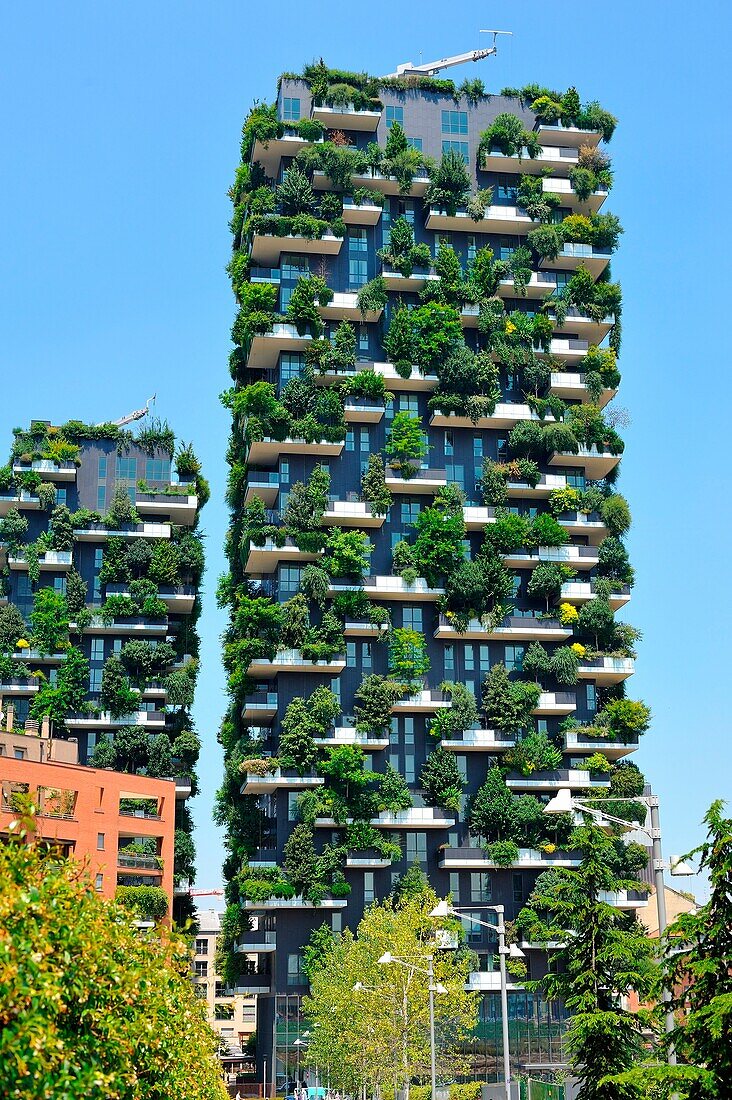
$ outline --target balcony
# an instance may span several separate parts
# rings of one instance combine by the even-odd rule
[[[576,711],[576,694],[572,692],[561,691],[551,692],[541,691],[537,705],[531,713],[537,716],[566,716]]]
[[[616,739],[596,737],[592,737],[582,732],[581,728],[577,730],[567,730],[564,734],[565,747],[568,752],[593,754],[599,750],[610,759],[620,759],[629,755],[637,749],[639,742],[638,734],[628,741],[620,741]]]
[[[278,545],[272,538],[267,538],[260,547],[250,542],[245,568],[248,573],[259,574],[272,574],[281,564],[315,562],[322,555],[322,551],[314,553],[301,550],[291,538],[287,538],[283,545]]]
[[[65,724],[68,729],[117,729],[127,726],[141,726],[148,730],[165,730],[165,712],[140,710],[113,718],[109,712],[103,712],[96,717],[78,713],[68,715],[65,720]]]
[[[603,136],[597,131],[581,129],[573,126],[565,126],[559,123],[553,124],[538,123],[536,127],[537,137],[542,144],[556,140],[561,140],[563,147],[573,146],[577,148],[586,145],[596,148]]]
[[[376,225],[380,220],[382,213],[382,206],[368,203],[356,204],[351,198],[345,197],[343,203],[343,210],[342,217],[345,225],[370,226]]]
[[[349,637],[374,638],[377,639],[385,635],[388,630],[388,624],[381,624],[369,621],[359,621],[346,619],[344,626],[344,636]]]
[[[561,359],[566,362],[576,363],[583,359],[589,349],[589,341],[583,337],[575,336],[554,336],[551,341],[548,353],[537,351],[537,355],[542,358],[546,355]]]
[[[359,856],[348,855],[346,859],[346,868],[354,870],[363,870],[363,871],[384,869],[391,866],[391,860],[382,856],[375,852],[373,855]]]
[[[584,373],[563,371],[561,372],[552,372],[550,386],[551,392],[565,400],[579,400],[584,403],[593,402],[586,386]],[[598,400],[599,407],[604,407],[617,393],[616,389],[604,388]]]
[[[72,564],[72,551],[61,551],[49,550],[39,556],[39,567],[42,572],[61,571],[68,571]],[[22,572],[27,571],[28,566],[24,557],[9,556],[8,565],[11,570]]]
[[[160,864],[161,862],[158,856],[131,856],[123,854],[124,849],[120,849],[117,858],[117,867],[127,869],[142,870],[161,875],[163,870]]]
[[[139,615],[107,619],[95,614],[83,628],[82,633],[86,635],[100,635],[119,634],[147,637],[154,636],[165,637],[169,630],[167,619],[152,620]],[[78,630],[77,624],[72,622],[69,626],[73,630]]]
[[[377,423],[381,421],[385,412],[385,405],[373,398],[359,398],[349,397],[345,399],[344,412],[346,423]]]
[[[265,143],[258,140],[255,141],[252,153],[252,161],[260,163],[270,179],[277,179],[280,161],[282,157],[294,158],[301,149],[310,144],[318,145],[323,143],[323,139],[318,139],[313,142],[308,141],[295,132],[286,130],[281,138],[274,138]]]
[[[425,225],[426,229],[442,232],[452,232],[511,235],[526,234],[539,225],[521,207],[495,204],[487,207],[481,220],[476,221],[463,209],[458,209],[454,215],[449,215],[444,208],[430,207],[427,214]]]
[[[603,891],[598,894],[598,899],[614,908],[621,909],[633,910],[647,907],[648,903],[647,896],[637,891],[627,890],[618,890],[620,891],[607,892]]]
[[[586,537],[591,545],[597,545],[605,538],[608,533],[607,529],[597,513],[585,513],[573,511],[569,511],[557,515],[557,520],[570,536]]]
[[[417,176],[413,179],[409,192],[405,196],[400,189],[400,184],[396,177],[382,175],[378,170],[364,175],[356,174],[352,177],[353,186],[354,190],[362,187],[380,191],[382,194],[395,197],[423,197],[430,182],[428,175]],[[317,171],[313,175],[313,186],[319,190],[333,190],[333,184],[324,173]]]
[[[562,247],[557,257],[540,261],[540,266],[558,270],[574,271],[582,266],[586,267],[594,279],[598,278],[606,268],[612,257],[610,253],[589,244],[567,242]]]
[[[405,493],[411,495],[433,495],[440,489],[447,485],[447,474],[445,470],[431,469],[427,468],[419,469],[409,478],[400,475],[391,467],[387,467],[385,480],[387,487],[396,493]]]
[[[456,822],[455,817],[450,815],[441,807],[414,807],[396,812],[383,811],[375,818],[371,822],[373,826],[389,829],[446,829],[453,828]]]
[[[249,503],[255,498],[261,499],[266,506],[271,507],[276,503],[280,488],[280,472],[268,472],[249,469],[247,479],[244,502]]]
[[[567,480],[566,475],[562,474],[555,475],[551,474],[543,474],[536,486],[532,486],[527,483],[508,481],[507,488],[509,497],[535,498],[548,497],[551,492],[556,489],[563,489],[567,487]]]
[[[27,511],[36,511],[40,510],[40,501],[38,497],[24,491],[17,494],[0,494],[0,517],[7,516],[8,512],[12,510]]]
[[[255,232],[252,239],[251,256],[252,262],[259,266],[273,267],[281,263],[281,253],[301,255],[335,256],[339,254],[344,239],[326,231],[322,237],[311,238],[292,234],[279,236],[272,234]]]
[[[287,898],[280,898],[272,897],[266,900],[254,902],[247,900],[243,902],[242,909],[249,911],[306,910],[328,910],[345,908],[347,904],[346,899],[338,899],[328,898],[321,900],[317,906],[313,903],[305,900],[301,897]]]
[[[557,291],[557,283],[556,274],[551,271],[532,272],[526,287],[524,296],[530,299],[543,299]],[[499,290],[500,297],[516,298],[517,294],[514,285],[513,278],[509,277],[500,281]]]
[[[509,865],[512,869],[543,870],[552,867],[574,868],[581,865],[581,853],[557,850],[551,854],[540,850],[523,848],[519,850],[518,858]],[[446,870],[498,870],[505,869],[490,860],[486,851],[481,847],[445,848],[439,863],[440,868]]]
[[[276,933],[271,931],[257,931],[242,932],[243,940],[238,940],[235,950],[238,954],[273,954],[276,950]]]
[[[382,376],[387,389],[391,391],[431,392],[436,388],[438,379],[436,374],[422,374],[418,365],[412,365],[412,371],[409,377],[403,378],[397,371],[394,365],[390,363],[375,362],[373,366],[374,372]]]
[[[599,552],[597,546],[577,546],[571,544],[557,547],[540,547],[534,551],[518,550],[503,555],[505,563],[512,568],[533,568],[541,562],[547,562],[567,564],[576,569],[591,569],[598,565],[599,559]]]
[[[240,794],[269,794],[281,789],[300,791],[322,786],[325,782],[323,776],[315,776],[299,775],[295,769],[288,769],[276,768],[270,773],[263,775],[245,773],[245,779],[240,789]]]
[[[535,772],[528,776],[523,776],[516,773],[510,773],[506,779],[506,785],[512,790],[520,792],[547,791],[554,791],[568,786],[575,790],[584,790],[596,788],[604,789],[609,787],[610,779],[604,775],[597,776],[588,770],[569,768],[565,768],[554,771]]]
[[[169,612],[179,614],[190,614],[194,606],[197,591],[193,585],[158,585],[158,598],[164,602]],[[121,595],[130,597],[129,583],[110,583],[105,586],[106,595]]]
[[[274,677],[282,673],[314,673],[330,677],[338,675],[345,669],[345,657],[341,655],[335,656],[329,660],[315,660],[305,657],[300,650],[290,649],[278,652],[272,661],[259,658],[254,658],[247,669],[247,675],[264,679]]]
[[[67,483],[76,481],[77,468],[74,462],[57,462],[47,459],[34,460],[29,464],[17,463],[13,464],[13,473],[19,475],[30,472],[38,473],[43,480],[55,482]]]
[[[535,617],[507,616],[500,626],[487,626],[479,619],[474,619],[469,622],[465,632],[458,632],[454,624],[445,615],[440,615],[439,624],[433,635],[437,640],[449,640],[510,641],[515,640],[564,641],[572,635],[571,629],[563,627],[556,621]]]
[[[323,738],[315,738],[315,742],[318,746],[326,748],[344,746],[357,746],[367,751],[380,751],[386,749],[389,744],[389,737],[376,737],[357,731],[354,727],[344,726],[335,727],[331,735]]]
[[[404,275],[396,271],[384,267],[381,272],[387,290],[398,293],[418,293],[428,281],[438,281],[438,276],[429,270],[422,268],[415,268],[410,275]]]
[[[39,689],[39,680],[35,678],[27,680],[5,680],[0,683],[0,699],[8,696],[13,697],[21,697],[35,695]]]
[[[569,581],[562,584],[560,597],[561,601],[576,604],[583,604],[596,597],[595,585],[593,581]],[[609,597],[609,602],[612,609],[617,610],[629,603],[631,596],[630,586],[618,584],[614,586]]]
[[[327,306],[318,306],[318,312],[324,319],[338,321],[345,319],[357,322],[368,322],[373,323],[378,321],[383,313],[383,307],[376,310],[368,310],[363,314],[358,305],[358,296],[356,292],[335,292],[332,300]]]
[[[533,158],[526,156],[508,156],[496,150],[490,152],[484,155],[483,163],[480,167],[485,171],[493,171],[501,173],[540,174],[547,167],[558,173],[568,177],[569,171],[578,164],[579,157],[578,149],[570,146],[562,146],[544,145],[539,155]]]
[[[591,680],[599,686],[606,686],[619,683],[635,673],[633,658],[603,656],[592,659],[583,659],[578,668],[578,675],[581,680]]]
[[[321,106],[313,105],[311,114],[312,118],[320,122],[330,130],[338,130],[374,133],[378,126],[381,116],[381,111],[356,110],[352,105],[340,105],[336,107]]]
[[[324,440],[313,442],[307,442],[302,439],[291,439],[277,440],[267,437],[261,440],[250,442],[248,453],[248,462],[253,465],[270,465],[278,461],[280,455],[297,455],[323,457],[332,457],[339,456],[342,452],[344,445],[343,441],[332,443]]]
[[[270,724],[277,714],[278,706],[278,692],[263,692],[252,693],[245,700],[242,710],[242,720],[248,724]]]
[[[31,662],[41,664],[59,665],[67,660],[67,652],[60,652],[53,654],[45,654],[36,649],[29,648],[16,651],[11,654],[11,659],[26,663]]]
[[[544,423],[554,423],[554,417],[549,413],[543,420],[525,403],[497,403],[493,413],[489,416],[479,417],[475,423],[468,416],[460,416],[454,413],[432,412],[429,426],[443,428],[465,428],[473,430],[488,429],[512,429],[518,421],[531,420]]]
[[[162,516],[177,525],[191,526],[195,521],[198,507],[198,499],[196,495],[187,495],[161,492],[147,493],[138,492],[136,496],[135,507],[140,515]]]
[[[277,367],[280,354],[286,352],[303,353],[306,347],[311,341],[311,337],[306,334],[301,335],[294,325],[284,322],[275,322],[270,332],[256,334],[252,337],[247,358],[247,364],[248,368],[270,370]]]
[[[498,730],[490,729],[470,729],[462,732],[460,738],[444,738],[438,743],[441,748],[459,752],[504,752],[515,745],[515,737]]]
[[[543,189],[545,193],[551,193],[559,195],[562,200],[562,207],[571,209],[573,213],[597,213],[608,196],[609,192],[601,188],[592,193],[585,202],[581,201],[575,192],[568,178],[548,177],[543,180]]]
[[[501,979],[499,971],[474,971],[469,973],[469,978],[465,987],[468,992],[477,992],[481,993],[494,992],[499,992],[501,989]],[[506,987],[508,991],[515,991],[524,989],[522,985],[513,981],[509,975]]]
[[[604,478],[618,465],[622,458],[622,454],[615,455],[607,451],[599,451],[596,446],[588,447],[581,446],[576,454],[555,452],[550,457],[547,463],[551,466],[560,466],[583,467],[587,478],[594,480],[600,480]]]
[[[440,588],[430,588],[425,578],[417,578],[413,584],[407,584],[402,577],[389,575],[372,575],[364,578],[363,587],[370,598],[378,600],[397,600],[435,602],[445,591]],[[355,585],[337,584],[331,584],[328,594],[334,594],[340,591],[351,591]]]
[[[337,500],[329,501],[327,509],[323,515],[323,523],[327,525],[336,525],[346,527],[369,528],[379,528],[383,526],[385,519],[385,515],[374,515],[369,504],[359,501]]]
[[[439,710],[451,707],[451,700],[449,696],[440,691],[429,689],[423,689],[411,695],[396,701],[391,708],[391,714],[412,713],[435,713]]]
[[[171,525],[167,523],[146,522],[124,528],[113,528],[102,522],[99,523],[91,523],[88,527],[74,530],[74,541],[98,543],[106,542],[109,537],[125,539],[147,538],[164,538],[169,539],[171,535]]]

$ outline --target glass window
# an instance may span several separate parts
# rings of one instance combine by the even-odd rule
[[[281,262],[281,279],[295,281],[302,275],[307,275],[310,273],[309,260],[306,255],[291,254],[287,253],[282,255]]]
[[[98,480],[106,480],[108,471],[107,466],[107,457],[103,456],[98,459]]]
[[[455,134],[468,135],[468,119],[466,111],[442,110],[441,115],[442,134]]]
[[[361,653],[362,667],[365,672],[370,672],[372,668],[372,646],[371,642],[361,642]]]
[[[196,960],[194,963],[194,974],[198,977],[208,977],[208,962],[205,960]]]
[[[349,259],[349,286],[353,289],[365,285],[368,280],[368,265],[366,259],[358,259],[351,257]]]
[[[474,649],[473,645],[466,645],[465,647],[464,654],[465,670],[471,672],[475,670],[474,653]]]
[[[197,938],[195,941],[195,954],[208,954],[208,939],[204,937],[202,938]]]
[[[160,481],[169,482],[171,475],[171,464],[169,459],[165,460],[161,459],[148,459],[146,461],[146,470],[145,477],[146,481]]]
[[[360,451],[370,451],[370,440],[369,429],[362,427],[360,430]]]
[[[477,243],[475,235],[469,235],[467,238],[467,258],[468,262],[472,262],[475,258],[477,251]]]
[[[471,922],[466,921],[465,924],[467,931],[467,943],[479,943],[482,939],[482,930],[480,926]],[[476,912],[466,913],[466,916],[479,920],[486,920],[485,914],[480,911]]]
[[[417,605],[404,605],[402,613],[402,624],[404,629],[411,629],[420,633],[423,631],[423,620],[422,607]]]
[[[404,108],[400,106],[386,106],[386,123],[387,129],[390,129],[396,121],[402,128],[404,124]]]
[[[355,451],[355,434],[353,429],[347,429],[345,443],[345,448],[347,452],[351,452]]]
[[[90,660],[93,662],[104,660],[104,638],[98,637],[93,637],[91,641],[91,645]]]
[[[367,234],[365,229],[361,228],[350,228],[348,235],[348,244],[349,252],[367,252]]]
[[[450,429],[446,429],[444,432],[444,450],[445,456],[452,456],[454,453],[454,432]]]
[[[479,872],[470,874],[471,884],[471,902],[476,903],[484,902],[489,904],[492,900],[492,885],[491,874],[484,872]]]
[[[417,395],[413,394],[402,394],[399,398],[399,410],[403,412],[408,412],[419,415],[419,399]]]
[[[95,879],[95,889],[98,891],[102,891],[103,887],[103,873],[97,873]]]
[[[105,833],[97,833],[97,850],[104,850],[105,846]]]
[[[460,875],[456,872],[450,872],[449,879],[450,884],[449,889],[452,899],[453,904],[458,904],[460,900]]]
[[[106,489],[105,485],[99,485],[97,489],[97,511],[103,512],[106,508]]]
[[[443,651],[444,657],[444,670],[445,678],[453,681],[455,672],[455,648],[453,644],[446,644]]]
[[[59,577],[55,577],[53,583],[54,590],[64,595],[66,591],[66,576],[61,576]]]
[[[302,955],[299,953],[289,953],[287,957],[287,982],[288,986],[295,986],[304,984],[306,980],[302,967]]]
[[[467,142],[452,140],[442,140],[442,150],[443,154],[449,152],[458,152],[467,165],[469,161],[469,146]]]
[[[299,97],[283,97],[283,121],[299,121],[301,116],[300,114],[301,108],[301,101]]]
[[[448,483],[452,482],[462,489],[465,487],[465,468],[464,464],[446,463],[446,473]]]
[[[586,689],[586,703],[588,711],[593,712],[597,710],[597,696],[595,684],[587,684]]]
[[[280,380],[284,385],[289,379],[300,377],[304,366],[304,356],[297,353],[283,352],[280,357]]]
[[[137,476],[137,462],[136,458],[118,456],[116,462],[116,476],[117,480],[130,480],[135,481]]]
[[[414,832],[410,831],[406,833],[406,857],[409,864],[417,861],[422,864],[427,863],[427,834],[424,832]]]
[[[523,670],[523,663],[525,647],[520,645],[507,645],[505,648],[505,662],[506,668],[510,671],[515,671],[519,672]]]
[[[374,872],[365,872],[363,877],[364,881],[364,904],[367,905],[371,904],[375,900],[374,883]]]
[[[520,872],[514,872],[512,876],[512,881],[513,899],[514,903],[519,904],[523,903],[524,899],[524,895],[523,874]]]
[[[281,595],[285,594],[289,597],[299,592],[301,573],[300,567],[294,566],[280,566],[279,571],[279,590]]]
[[[416,501],[401,501],[401,521],[403,525],[410,525],[415,523],[421,509],[421,504]]]
[[[423,139],[420,137],[407,137],[407,142],[408,146],[418,151],[423,152]]]
[[[288,821],[296,821],[298,818],[298,799],[299,795],[298,792],[289,791],[288,794]]]
[[[67,491],[65,488],[57,487],[56,490],[56,505],[62,505],[67,503]]]
[[[346,641],[346,667],[353,668],[357,667],[356,656],[356,643],[353,641]]]
[[[101,691],[102,681],[102,668],[93,668],[90,670],[89,687],[90,692],[97,692]]]
[[[334,933],[340,933],[342,930],[342,914],[338,912],[334,912],[331,917],[331,928]]]
[[[517,197],[517,177],[505,174],[498,175],[497,183],[494,188],[493,203],[500,205],[516,205]]]

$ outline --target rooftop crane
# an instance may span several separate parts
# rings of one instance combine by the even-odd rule
[[[148,414],[150,407],[156,400],[156,393],[146,402],[144,408],[136,410],[125,416],[112,422],[116,426],[121,427],[125,425],[141,419]]]
[[[493,34],[493,44],[490,48],[476,50],[458,55],[454,55],[432,62],[418,65],[408,62],[398,65],[395,73],[388,74],[384,79],[424,75],[434,76],[441,70],[469,62],[477,62],[497,53],[496,37],[500,34],[512,35],[512,32],[497,30],[484,30],[479,33]]]
[[[187,894],[192,897],[205,896],[223,896],[225,892],[221,889],[199,890],[188,889]]]

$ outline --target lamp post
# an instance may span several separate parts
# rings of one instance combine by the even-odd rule
[[[297,1087],[299,1089],[301,1084],[300,1075],[300,1051],[301,1047],[307,1046],[307,1042],[298,1037],[293,1044],[297,1049],[297,1063],[296,1067]]]
[[[463,913],[448,904],[447,900],[441,900],[429,915],[436,917],[453,916],[488,929],[497,934],[500,973],[504,1077],[505,1092],[507,1100],[511,1100],[511,1078],[509,1042],[506,956],[521,958],[524,953],[514,944],[506,948],[505,937],[504,905],[478,907],[496,912],[498,919],[497,925],[482,921],[468,913]]]
[[[393,955],[387,951],[377,960],[379,965],[398,964],[410,970],[411,975],[415,972],[427,975],[429,1000],[431,1077],[431,1100],[436,1100],[436,1063],[435,1038],[434,993],[446,994],[447,990],[442,984],[434,982],[433,956],[416,956],[419,958],[428,960],[427,968],[419,967],[408,959]]]
[[[641,795],[635,798],[613,798],[612,802],[640,802],[650,810],[650,829],[608,814],[598,806],[573,796],[569,787],[561,787],[544,808],[545,814],[563,814],[578,810],[591,816],[598,822],[605,821],[639,831],[651,840],[659,939],[663,937],[667,928],[667,918],[665,900],[664,870],[669,869],[672,875],[683,876],[693,874],[693,870],[678,857],[672,856],[668,863],[663,861],[658,797],[654,795]],[[676,1027],[673,1011],[667,1008],[665,1019],[665,1029],[668,1035]],[[669,1045],[667,1060],[669,1065],[674,1065],[678,1062],[673,1047]],[[671,991],[664,987],[663,1000],[667,1005],[671,999]]]

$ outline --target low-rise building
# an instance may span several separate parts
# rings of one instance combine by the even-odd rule
[[[220,912],[211,909],[197,911],[198,932],[194,943],[193,980],[197,993],[207,1004],[209,1022],[221,1039],[222,1061],[235,1060],[227,1068],[233,1073],[242,1065],[244,1074],[254,1072],[254,1061],[249,1051],[256,1026],[256,997],[242,994],[234,988],[226,986],[216,972],[216,955],[217,941],[221,931]]]

